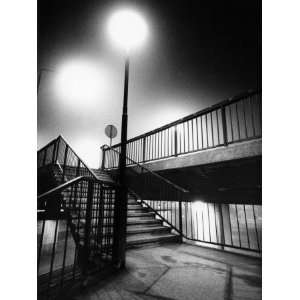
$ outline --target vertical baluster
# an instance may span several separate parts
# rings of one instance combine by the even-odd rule
[[[196,119],[196,132],[197,146],[197,150],[199,150],[199,135],[198,131],[199,133],[198,122],[198,116]]]
[[[242,139],[241,138],[240,129],[239,117],[238,110],[238,103],[236,103],[235,106],[236,114],[237,118],[237,122],[238,136],[238,140]]]
[[[195,149],[194,142],[194,119],[191,120],[192,126],[192,142],[191,140],[192,144],[192,151],[196,150]]]
[[[233,143],[234,139],[234,135],[233,126],[233,122],[232,113],[233,105],[229,105],[231,106],[228,106],[229,110],[229,114],[230,122],[231,130],[232,138],[231,140]]]
[[[181,243],[182,241],[183,234],[183,230],[182,226],[183,228],[182,217],[182,198],[183,197],[179,196],[179,228],[181,239]]]
[[[251,118],[252,127],[253,133],[253,137],[256,137],[255,125],[254,110],[254,106],[253,99],[254,98],[250,97],[249,102],[250,102]]]
[[[177,137],[178,139],[177,134],[177,125],[175,125],[174,136],[174,153],[175,151],[174,155],[177,156],[178,155],[177,142]]]
[[[209,141],[208,126],[208,114],[205,114],[205,118],[206,130],[206,134],[207,148],[209,148]]]
[[[185,124],[187,123],[183,122],[185,123],[182,123],[183,131],[183,153],[186,153],[186,131]]]
[[[203,241],[205,241],[205,236],[204,223],[204,219],[203,212],[204,208],[203,206],[201,211],[202,221],[202,231]]]
[[[63,287],[64,281],[64,274],[66,261],[66,257],[67,249],[68,239],[69,227],[67,221],[66,224],[66,230],[64,244],[63,256],[63,260],[61,274],[61,279],[60,286]]]
[[[213,203],[214,213],[214,220],[215,224],[216,238],[216,242],[218,243],[219,238],[218,238],[217,223],[216,212],[215,203]]]
[[[56,244],[58,228],[58,222],[59,222],[58,218],[56,219],[55,228],[54,237],[52,249],[51,256],[50,269],[49,273],[48,278],[47,295],[48,294],[51,283],[52,278],[53,268],[55,256]]]
[[[41,253],[43,241],[44,236],[45,222],[46,222],[45,220],[45,216],[43,216],[43,220],[42,227],[41,237],[39,245],[38,256],[37,265],[37,269],[39,272],[39,267],[40,263]]]
[[[188,209],[187,203],[189,202],[185,201],[185,222],[186,236],[188,236],[188,220],[187,207]]]
[[[247,123],[246,113],[245,109],[245,105],[248,98],[244,99],[246,100],[242,100],[243,110],[244,119],[245,131],[245,137],[248,138]]]
[[[68,155],[69,147],[70,146],[66,145],[64,154],[63,167],[62,182],[66,181],[65,180],[66,167],[67,163],[67,159]]]
[[[187,152],[191,151],[190,150],[190,121],[188,121],[186,122],[187,128],[187,147],[188,145]]]
[[[213,126],[214,128],[213,123],[213,112],[210,112],[211,125],[211,129],[212,141],[212,146],[214,147],[215,146],[214,139],[214,131]]]
[[[221,110],[222,122],[223,136],[223,140],[224,146],[227,146],[228,144],[227,126],[226,117],[226,106],[222,106]],[[233,139],[233,134],[232,136],[232,141]],[[230,114],[230,118],[231,120],[231,116]],[[231,128],[232,130],[232,125]]]
[[[190,206],[190,210],[191,222],[191,238],[193,239],[194,238],[193,227],[194,227],[193,224],[194,223],[193,220],[193,216],[192,211],[191,202],[189,202]]]
[[[250,242],[249,237],[248,226],[246,213],[245,204],[243,206],[245,221],[246,230],[247,238],[248,248],[250,248]]]
[[[209,207],[208,203],[206,203],[207,207],[208,217],[208,222],[209,236],[209,240],[211,243],[211,235],[210,220]]]
[[[222,246],[222,249],[224,249],[225,241],[226,243],[225,238],[224,224],[222,208],[222,204],[218,204],[218,207],[220,214],[220,242]]]
[[[204,145],[203,130],[203,115],[199,118],[201,118],[201,141],[202,145],[201,143],[202,149],[204,149]]]
[[[217,132],[217,137],[218,145],[220,145],[220,140],[219,125],[219,111],[217,108],[216,113],[216,118]]]
[[[230,204],[226,205],[226,206],[228,210],[229,224],[230,235],[231,241],[231,245],[233,245],[233,241],[232,230],[231,222],[230,209]]]
[[[235,207],[236,213],[237,222],[238,228],[237,226],[238,232],[239,241],[239,245],[241,248],[241,243],[240,228],[238,214],[237,206],[235,203]]]
[[[258,233],[257,226],[256,217],[254,207],[254,205],[252,205],[254,219],[255,229],[257,242],[258,250],[260,250],[260,246]]]
[[[198,223],[199,225],[198,220],[198,212],[196,209],[196,225],[197,231],[196,229],[197,235],[197,240],[199,240],[199,236],[198,227],[199,226]]]

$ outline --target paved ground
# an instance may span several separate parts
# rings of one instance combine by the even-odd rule
[[[165,244],[167,245],[135,249],[127,251],[127,269],[115,276],[111,276],[84,291],[73,299],[80,300],[113,300],[126,299],[130,300],[147,299],[155,299],[168,300],[172,299],[185,300],[252,300],[261,299],[261,260],[257,258],[253,258],[185,244]]]

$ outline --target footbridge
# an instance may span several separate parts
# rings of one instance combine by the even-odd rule
[[[135,162],[140,164],[157,173],[189,191],[191,199],[200,199],[207,202],[213,202],[241,204],[261,204],[261,160],[262,152],[261,92],[256,91],[223,101],[213,106],[131,139],[127,142],[128,168],[136,168]],[[114,172],[118,166],[118,154],[113,150],[120,151],[120,143],[110,149],[102,147],[103,153],[102,168]]]

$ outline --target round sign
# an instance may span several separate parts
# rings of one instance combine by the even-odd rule
[[[105,129],[105,133],[108,137],[112,139],[113,138],[117,136],[117,128],[113,125],[107,125]]]

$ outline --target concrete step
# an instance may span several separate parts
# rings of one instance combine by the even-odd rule
[[[131,235],[127,236],[127,248],[131,248],[137,246],[141,246],[146,244],[159,243],[157,244],[175,242],[179,242],[179,236],[169,233],[143,233],[145,234],[141,234]]]
[[[127,229],[127,235],[135,234],[150,233],[170,233],[171,229],[169,227],[163,226],[140,226],[134,225],[132,226],[128,226]]]
[[[128,220],[127,221],[127,226],[136,225],[149,225],[149,224],[153,225],[162,224],[162,221],[157,219],[136,219],[138,220],[131,218]]]
[[[129,218],[141,217],[145,217],[149,218],[147,217],[153,218],[155,217],[155,213],[153,212],[133,212],[129,211],[127,214],[128,219]]]

